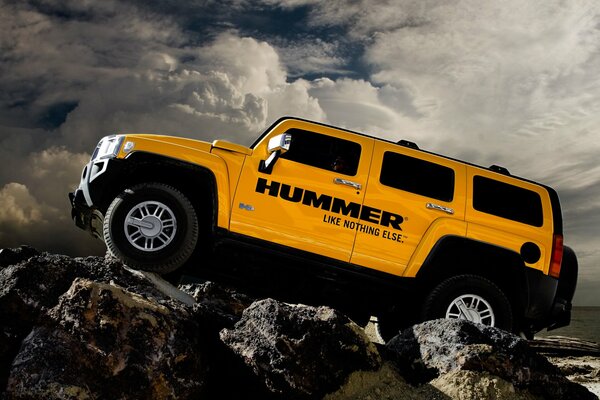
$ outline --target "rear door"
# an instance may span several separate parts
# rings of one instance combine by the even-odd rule
[[[460,163],[421,151],[384,142],[377,141],[375,145],[369,178],[363,206],[375,208],[371,220],[376,223],[365,224],[375,229],[358,230],[351,262],[396,275],[402,275],[419,244],[432,246],[436,243],[425,243],[423,239],[432,225],[442,223],[446,220],[464,220],[465,206],[465,179],[466,167]]]

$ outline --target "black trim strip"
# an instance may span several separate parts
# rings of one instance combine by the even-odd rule
[[[238,246],[290,260],[290,261],[309,266],[317,276],[325,277],[329,278],[333,275],[340,274],[340,276],[351,277],[353,281],[359,281],[363,283],[367,280],[380,286],[396,290],[405,290],[407,291],[416,289],[417,279],[413,278],[401,277],[387,273],[354,264],[341,261],[317,254],[240,234],[232,233],[222,228],[218,228],[216,246],[223,245],[229,245]]]

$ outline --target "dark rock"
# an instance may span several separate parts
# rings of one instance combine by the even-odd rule
[[[39,254],[39,252],[35,249],[26,245],[20,246],[22,247],[11,249],[10,248],[4,249],[0,249],[0,268],[10,265],[16,264],[28,259]]]
[[[61,295],[66,292],[77,277],[84,277],[100,282],[117,284],[131,291],[153,299],[160,303],[168,300],[168,296],[164,295],[139,274],[128,270],[116,260],[98,257],[72,258],[67,256],[43,253],[26,246],[15,249],[1,249],[0,254],[0,319],[2,323],[0,353],[0,390],[6,381],[12,362],[18,351],[22,340],[29,334],[34,326],[46,324],[48,318],[46,312],[57,304]]]
[[[0,394],[6,385],[12,362],[19,351],[22,339],[30,332],[28,331],[20,330],[5,326],[0,329]]]
[[[363,372],[376,370],[381,364],[380,353],[360,328],[343,315],[330,308],[286,304],[269,299],[251,303],[253,298],[212,282],[182,286],[194,299],[173,287],[156,275],[130,270],[115,259],[97,257],[75,258],[45,253],[25,247],[0,250],[0,399],[146,398],[151,399],[245,398],[280,399],[317,398],[335,391],[345,382],[352,382],[337,394],[345,396],[363,382]],[[403,332],[380,350],[411,383],[431,382],[414,392],[421,398],[443,398],[447,395],[469,398],[489,390],[510,394],[510,390],[544,398],[595,398],[581,386],[567,381],[559,371],[531,349],[524,340],[499,330],[459,321],[439,320],[418,325]],[[391,379],[383,369],[372,378],[383,385],[373,389],[375,394],[396,393],[384,390]],[[404,383],[396,397],[406,397]],[[595,370],[580,376],[593,378]],[[355,379],[346,379],[354,372]]]
[[[15,249],[1,249],[0,256],[0,320],[2,322],[2,346],[0,346],[0,390],[5,387],[13,359],[17,355],[22,341],[31,331],[35,324],[40,324],[45,317],[45,311],[56,304],[60,296],[68,289],[76,275],[78,263],[71,258],[59,256],[43,255],[33,249],[26,247]]]
[[[94,282],[84,279],[76,279],[68,291],[60,299],[59,304],[48,312],[49,320],[45,325],[35,327],[31,333],[24,341],[20,351],[13,364],[5,395],[8,399],[129,398],[161,399],[166,398],[193,398],[200,395],[205,383],[206,366],[203,359],[201,344],[196,334],[199,328],[193,321],[185,307],[175,302],[165,301],[161,304],[111,284]]]
[[[269,299],[255,302],[243,312],[241,320],[235,324],[235,329],[224,329],[221,333],[221,340],[247,364],[265,383],[273,393],[285,394],[285,398],[294,398],[319,397],[340,387],[347,377],[356,370],[373,370],[379,368],[381,361],[379,354],[373,343],[367,338],[363,330],[345,316],[330,308],[288,304]]]
[[[3,249],[1,254],[18,254],[19,256],[8,255],[6,259],[17,260],[17,264],[7,265],[0,271],[0,318],[10,326],[32,326],[45,311],[57,304],[59,297],[66,292],[75,278],[80,277],[87,278],[98,282],[115,283],[133,292],[160,300],[166,297],[143,277],[125,269],[122,264],[113,259],[107,259],[99,257],[73,258],[67,256],[44,253],[39,253],[33,249],[23,247],[19,249]]]
[[[225,327],[231,328],[241,318],[243,311],[251,305],[256,299],[228,287],[217,284],[213,282],[208,281],[203,283],[196,283],[180,285],[179,289],[191,295],[197,303],[196,307],[198,312],[203,314],[220,330]]]
[[[0,272],[0,318],[11,326],[20,325],[32,325],[46,309],[55,305],[60,295],[68,289],[76,275],[78,263],[72,259],[58,256],[43,256],[39,255],[17,264],[5,266]]]
[[[259,380],[249,367],[220,340],[219,332],[224,328],[232,328],[237,321],[241,318],[243,310],[251,305],[254,299],[229,287],[208,281],[201,283],[191,283],[179,285],[179,289],[192,296],[196,303],[192,307],[193,318],[202,329],[198,333],[207,350],[205,356],[210,367],[207,374],[205,396],[209,399],[235,399],[246,398],[251,393],[253,398],[258,398],[263,400],[276,399],[277,397],[267,390],[263,382]]]
[[[533,395],[555,399],[595,399],[596,397],[585,388],[566,379],[559,369],[529,347],[527,341],[503,330],[462,320],[443,320],[426,321],[405,330],[387,343],[386,347],[405,377],[415,383],[423,383],[441,374],[457,370],[465,370],[490,373],[512,383],[516,388],[525,389]]]

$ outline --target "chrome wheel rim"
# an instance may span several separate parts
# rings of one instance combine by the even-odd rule
[[[478,295],[472,294],[465,294],[454,299],[450,304],[446,311],[446,318],[453,319],[462,319],[490,326],[495,326],[495,316],[492,307],[485,299]]]
[[[146,252],[154,252],[163,249],[173,241],[177,230],[177,222],[173,212],[166,204],[156,201],[145,201],[138,204],[130,210],[125,219],[124,226],[125,235],[129,243],[137,249]]]

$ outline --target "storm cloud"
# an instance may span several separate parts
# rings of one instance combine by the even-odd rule
[[[100,137],[119,132],[161,133],[210,140],[218,137],[248,145],[264,129],[282,115],[299,116],[395,140],[402,138],[417,142],[422,148],[483,165],[500,164],[514,173],[556,187],[562,200],[566,240],[579,254],[581,274],[576,300],[578,304],[598,304],[600,212],[600,75],[600,8],[595,1],[518,1],[494,2],[469,0],[439,1],[384,1],[242,0],[187,2],[106,0],[99,2],[40,0],[0,2],[0,248],[26,243],[44,249],[79,255],[103,253],[103,246],[72,226],[66,193],[77,185],[82,167]]]

